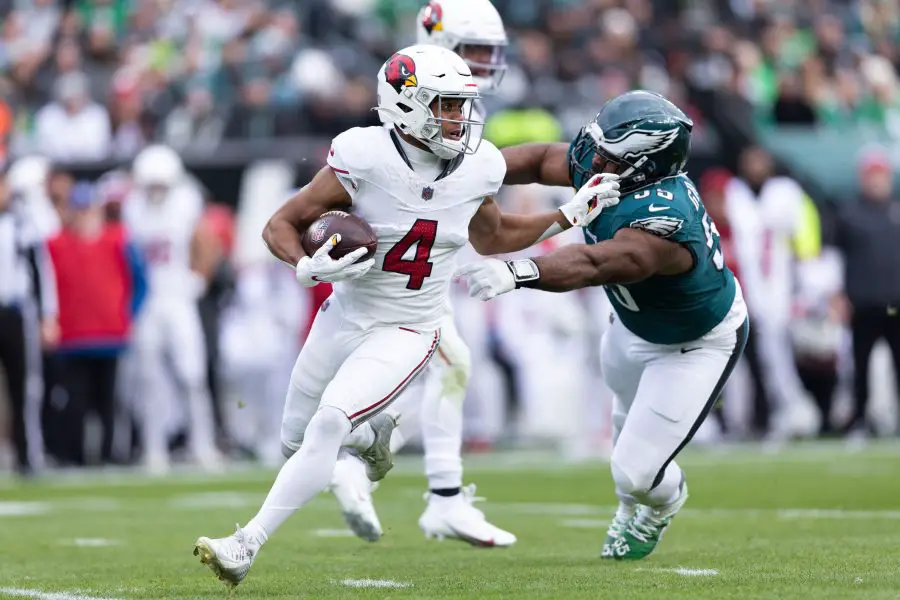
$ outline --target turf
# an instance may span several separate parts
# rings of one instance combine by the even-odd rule
[[[565,465],[545,456],[511,455],[472,459],[467,476],[489,500],[481,506],[495,523],[517,533],[520,542],[512,549],[478,549],[456,542],[427,542],[417,528],[424,484],[418,459],[399,465],[374,496],[388,534],[374,545],[344,535],[342,521],[331,498],[323,495],[289,521],[262,551],[247,580],[232,593],[231,598],[547,598],[650,598],[682,599],[900,598],[900,448],[882,444],[854,453],[837,446],[811,445],[771,454],[752,448],[698,451],[683,457],[692,496],[654,555],[638,563],[611,563],[597,559],[612,500],[607,464]],[[218,476],[181,473],[161,480],[121,474],[53,477],[24,485],[0,478],[0,597],[30,597],[57,600],[91,597],[127,599],[222,598],[230,594],[190,552],[197,535],[227,535],[236,521],[246,522],[265,495],[273,473],[253,468]],[[406,585],[402,588],[374,587],[367,579]],[[346,580],[370,587],[348,587]]]

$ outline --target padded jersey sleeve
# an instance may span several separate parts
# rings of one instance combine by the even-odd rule
[[[369,127],[371,128],[353,128],[342,133],[333,139],[327,158],[327,163],[343,186],[352,200],[355,200],[361,189],[365,184],[368,172],[371,168],[372,160],[371,153],[379,147],[374,139],[372,130],[380,130],[381,128]]]
[[[618,230],[625,228],[637,229],[677,243],[686,243],[690,241],[689,230],[688,226],[692,215],[686,214],[685,209],[680,203],[668,202],[661,197],[651,203],[651,198],[639,199],[632,197],[621,202],[609,236],[613,237]],[[624,203],[627,207],[624,211],[621,207]]]
[[[507,169],[505,160],[499,149],[493,144],[487,140],[483,140],[476,154],[465,159],[468,160],[478,160],[479,164],[483,165],[487,187],[485,196],[492,196],[497,194],[501,187],[506,174]]]

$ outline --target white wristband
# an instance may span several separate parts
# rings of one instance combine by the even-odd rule
[[[534,243],[535,244],[539,243],[556,235],[563,232],[564,230],[560,224],[554,221],[545,231]]]

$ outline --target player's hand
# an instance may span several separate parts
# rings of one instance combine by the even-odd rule
[[[572,226],[585,227],[600,215],[603,209],[619,204],[620,198],[618,174],[594,174],[583,187],[579,189],[571,200],[562,206],[560,210]]]
[[[367,253],[367,248],[359,248],[339,259],[333,259],[330,255],[331,250],[339,244],[341,238],[340,234],[333,234],[315,253],[312,257],[302,257],[296,267],[296,277],[299,283],[306,287],[312,287],[321,282],[335,283],[359,277],[367,273],[375,263],[374,258],[360,263],[355,262]]]
[[[516,285],[515,278],[511,270],[505,261],[494,259],[487,259],[480,262],[465,265],[456,271],[455,276],[467,282],[470,297],[486,301],[515,289]]]

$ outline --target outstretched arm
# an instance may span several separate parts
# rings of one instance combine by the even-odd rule
[[[571,186],[569,175],[567,157],[568,145],[564,143],[528,143],[505,148],[501,150],[506,162],[507,168],[504,184],[510,185],[519,184],[538,183],[546,185],[565,186]]]
[[[689,251],[678,244],[639,230],[627,228],[619,230],[613,239],[593,245],[569,245],[547,255],[529,260],[503,261],[492,259],[465,266],[457,274],[468,279],[470,295],[486,301],[521,286],[555,292],[563,292],[593,286],[640,281],[658,273],[669,275],[685,272],[693,266],[693,257]]]
[[[636,229],[625,228],[619,230],[613,239],[593,245],[570,245],[544,256],[532,259],[541,274],[538,279],[524,283],[522,287],[529,287],[548,291],[561,292],[592,286],[633,283],[647,278],[657,273],[669,270],[675,263],[684,258],[678,250],[688,254],[688,265],[691,259],[688,251],[675,243]]]
[[[490,255],[514,252],[527,248],[539,241],[571,227],[571,225],[561,211],[557,211],[528,215],[502,213],[493,197],[487,197],[469,223],[469,240],[476,251],[482,255]]]
[[[266,224],[262,236],[271,253],[279,259],[293,266],[305,255],[300,242],[302,232],[324,213],[330,210],[345,209],[351,205],[351,198],[330,166],[325,166],[317,173],[312,181],[289,198],[286,203],[279,208]]]

